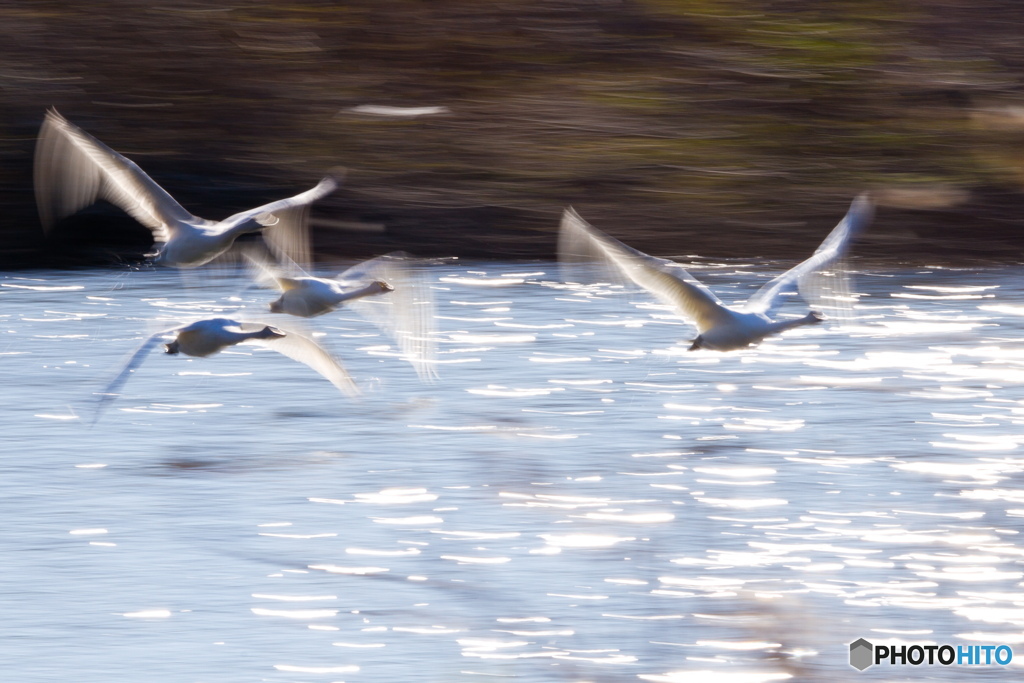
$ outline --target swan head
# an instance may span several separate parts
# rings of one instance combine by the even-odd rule
[[[688,351],[694,351],[705,347],[702,345],[704,344],[702,336],[698,335],[693,341],[691,345],[688,349]]]
[[[175,340],[171,342],[164,345],[165,353],[172,355],[180,353],[180,346],[178,340]]]
[[[382,280],[378,280],[374,283],[380,288],[381,292],[394,291],[394,287],[387,282]]]

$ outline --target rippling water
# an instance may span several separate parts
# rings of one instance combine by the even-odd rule
[[[342,311],[310,322],[366,392],[360,400],[345,399],[325,380],[280,355],[242,346],[205,360],[152,354],[94,429],[88,427],[90,398],[145,335],[179,321],[244,311],[252,318],[271,297],[229,271],[187,290],[174,272],[37,272],[0,277],[3,458],[0,462],[1,669],[15,681],[159,681],[624,681],[751,683],[787,679],[965,679],[963,667],[850,669],[847,644],[862,636],[876,643],[1024,643],[1023,492],[1024,278],[1019,268],[866,270],[858,275],[859,317],[848,326],[803,327],[743,353],[685,352],[692,331],[642,295],[565,288],[552,264],[442,265],[430,271],[437,301],[440,382],[425,386],[370,325]],[[782,265],[729,263],[695,270],[727,300],[741,300]],[[1024,656],[1007,669],[972,667],[970,679],[1008,679]]]

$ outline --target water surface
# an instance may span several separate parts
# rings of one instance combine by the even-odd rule
[[[0,397],[5,456],[0,461],[0,590],[5,608],[0,634],[0,668],[17,681],[159,680],[163,682],[342,681],[722,681],[931,679],[964,680],[963,667],[872,668],[859,674],[847,665],[848,643],[862,636],[876,643],[1024,644],[1024,495],[1019,484],[1024,470],[1024,277],[1019,269],[864,268],[856,282],[864,296],[851,323],[800,328],[743,353],[685,352],[694,332],[642,294],[563,287],[552,264],[446,264],[429,271],[437,303],[439,383],[424,385],[371,325],[343,311],[309,321],[310,330],[344,361],[365,395],[350,401],[308,369],[272,352],[241,346],[205,360],[152,354],[102,419],[90,429],[90,395],[108,381],[121,359],[153,331],[201,317],[259,316],[271,294],[246,288],[245,274],[226,271],[188,289],[172,271],[30,272],[0,277],[0,367],[7,390]],[[741,300],[785,265],[769,263],[707,263],[694,271],[728,301]],[[1012,680],[1024,653],[1007,669],[973,667],[971,679]]]

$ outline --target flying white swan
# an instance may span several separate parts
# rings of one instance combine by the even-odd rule
[[[224,318],[212,318],[158,332],[146,339],[129,357],[115,378],[98,394],[99,402],[92,422],[97,421],[109,403],[158,342],[172,335],[174,339],[163,345],[167,354],[182,354],[198,357],[211,356],[230,346],[243,343],[249,343],[267,347],[308,366],[331,382],[334,386],[347,395],[357,395],[359,391],[352,379],[336,359],[313,340],[290,330],[257,322],[241,322]]]
[[[218,222],[196,217],[185,209],[134,163],[68,121],[53,108],[46,112],[37,141],[34,165],[34,185],[39,214],[44,230],[49,231],[56,222],[102,199],[120,207],[151,231],[158,246],[155,263],[187,269],[201,266],[227,251],[239,235],[267,230],[265,235],[276,249],[286,249],[308,243],[305,234],[309,205],[334,191],[339,184],[334,177],[325,177],[313,188],[297,195],[236,214]],[[306,254],[292,253],[293,258],[304,258]]]
[[[255,267],[257,282],[273,285],[282,295],[269,305],[270,312],[305,317],[316,317],[343,307],[350,308],[367,319],[395,340],[403,357],[411,362],[420,378],[425,381],[436,378],[433,299],[430,288],[412,265],[413,259],[400,251],[359,263],[333,278],[320,278],[310,275],[294,262],[281,266],[273,265],[259,252],[250,249],[242,252]]]
[[[650,256],[625,245],[588,224],[571,207],[564,212],[559,234],[559,258],[563,265],[569,267],[591,261],[611,267],[614,272],[647,290],[697,328],[698,334],[688,350],[703,348],[720,351],[740,349],[759,342],[766,337],[798,326],[819,323],[823,318],[813,310],[802,318],[775,322],[772,318],[787,296],[799,292],[807,301],[814,298],[816,281],[823,270],[840,260],[845,254],[851,242],[870,222],[873,215],[873,204],[865,192],[856,198],[845,216],[826,238],[811,257],[765,284],[739,309],[726,306],[707,288],[676,263]]]

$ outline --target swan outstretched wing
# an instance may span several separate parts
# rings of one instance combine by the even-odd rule
[[[221,223],[228,225],[236,225],[247,220],[254,219],[266,227],[263,232],[264,239],[278,259],[286,258],[297,263],[303,268],[308,267],[311,261],[311,252],[308,231],[308,218],[310,205],[335,191],[339,185],[338,179],[332,176],[327,176],[311,189],[289,198],[276,201],[233,215]]]
[[[121,389],[130,377],[134,370],[139,367],[157,343],[163,338],[181,329],[179,326],[154,333],[143,342],[139,347],[126,357],[121,368],[118,373],[106,386],[101,392],[96,392],[96,405],[93,416],[92,424],[96,423],[114,399],[118,396]]]
[[[618,280],[628,280],[645,289],[702,330],[721,324],[728,323],[731,319],[727,310],[722,303],[710,290],[673,262],[652,257],[622,243],[591,226],[571,207],[564,211],[559,234],[559,259],[563,267],[564,278],[570,282],[580,270],[577,266],[589,263],[611,268],[611,275]]]
[[[392,286],[394,290],[377,296],[363,297],[346,302],[346,306],[364,317],[394,339],[401,353],[414,367],[421,380],[429,381],[437,377],[435,358],[435,321],[433,295],[426,278],[416,262],[403,252],[395,252],[357,264],[336,277],[339,282],[360,286],[375,281],[382,281]]]
[[[261,245],[248,244],[239,250],[249,264],[249,273],[256,285],[260,287],[276,289],[283,292],[295,287],[294,279],[300,277],[309,277],[309,274],[287,256],[281,255],[278,263],[272,262],[266,248]]]
[[[822,271],[842,260],[853,240],[870,224],[874,210],[873,203],[866,192],[854,199],[847,213],[821,244],[811,257],[765,284],[747,301],[746,310],[763,313],[769,317],[773,316],[784,300],[784,296],[798,291],[805,300],[813,307],[825,306],[840,307],[841,300],[848,295],[847,279],[841,271],[826,277]]]
[[[49,230],[58,221],[102,199],[115,204],[152,231],[157,242],[167,242],[176,223],[198,221],[134,163],[68,121],[53,108],[46,112],[37,142],[34,164],[34,185],[39,214],[44,230]]]
[[[293,360],[304,364],[323,376],[344,394],[354,396],[360,393],[358,388],[343,366],[326,350],[311,339],[293,330],[274,325],[270,326],[284,333],[284,336],[265,339],[251,339],[245,342],[262,346],[278,352]],[[242,332],[258,331],[267,326],[263,323],[246,322],[238,324]]]

